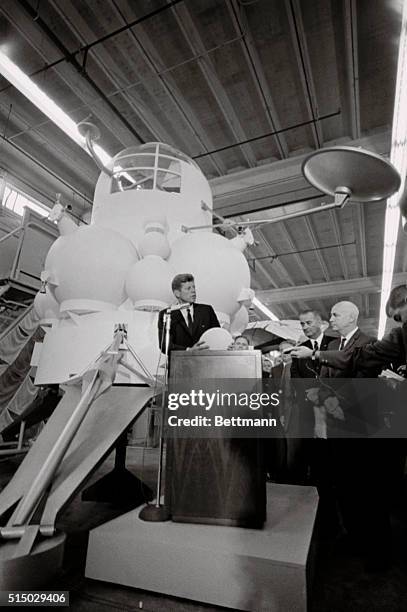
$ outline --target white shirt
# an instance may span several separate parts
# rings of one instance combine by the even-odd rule
[[[188,327],[188,310],[190,310],[191,314],[192,322],[194,319],[194,307],[192,303],[190,304],[189,304],[188,308],[185,308],[181,309],[181,312]]]
[[[323,337],[323,331],[317,338],[313,339],[309,339],[311,343],[313,348],[315,347],[315,343],[316,341],[318,345],[317,347],[318,351],[320,349]]]

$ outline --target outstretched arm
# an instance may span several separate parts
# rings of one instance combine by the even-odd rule
[[[406,350],[403,339],[403,333],[407,334],[407,328],[403,330],[399,328],[394,329],[382,339],[378,340],[357,348],[352,351],[343,350],[339,351],[330,350],[317,352],[316,356],[320,359],[321,363],[328,366],[339,369],[345,369],[352,368],[353,371],[365,371],[381,369],[388,366],[392,363],[396,363],[404,361],[406,357]]]

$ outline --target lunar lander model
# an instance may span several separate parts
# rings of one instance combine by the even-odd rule
[[[63,384],[65,395],[11,481],[0,495],[0,515],[8,516],[7,522],[0,530],[0,585],[3,590],[41,586],[61,564],[65,535],[55,531],[56,514],[66,505],[88,476],[109,452],[117,439],[135,419],[162,384],[161,357],[157,339],[157,313],[172,302],[171,281],[175,274],[189,272],[195,276],[198,302],[212,304],[222,325],[237,333],[245,330],[248,320],[247,308],[253,295],[250,285],[250,270],[242,251],[254,240],[248,227],[262,222],[220,222],[234,230],[235,237],[229,240],[213,231],[212,197],[209,184],[194,161],[168,145],[151,143],[123,150],[105,167],[97,160],[102,170],[96,186],[90,225],[77,227],[58,203],[52,214],[61,234],[49,251],[42,276],[44,290],[36,297],[35,306],[46,322],[46,337],[36,353],[36,384]],[[335,198],[333,203],[276,218],[272,222],[343,206],[349,199],[356,202],[380,200],[394,193],[400,187],[400,178],[393,166],[377,155],[357,149],[338,147],[315,152],[304,161],[303,173],[312,184]],[[89,149],[93,151],[94,127],[85,123],[82,128],[87,135]]]

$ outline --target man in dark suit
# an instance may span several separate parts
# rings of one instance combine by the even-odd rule
[[[263,389],[280,395],[280,400],[278,408],[274,409],[270,415],[277,418],[278,422],[276,430],[276,437],[265,441],[265,448],[266,468],[270,480],[284,483],[291,482],[292,478],[288,461],[290,452],[292,449],[291,440],[287,440],[285,434],[290,425],[292,406],[292,391],[290,382],[291,376],[290,372],[291,364],[291,358],[289,350],[292,349],[295,343],[289,340],[283,340],[279,345],[280,356],[278,361],[273,367],[270,360],[262,359],[263,363],[263,377],[265,385]]]
[[[383,501],[384,494],[385,470],[381,468],[381,477],[378,470],[377,459],[379,453],[378,440],[363,440],[358,437],[364,434],[364,421],[360,406],[349,391],[348,385],[344,382],[344,387],[335,389],[342,397],[339,409],[343,410],[342,416],[344,427],[343,434],[349,427],[355,437],[330,440],[329,449],[339,505],[344,525],[354,545],[358,546],[366,556],[367,565],[376,565],[387,557],[390,540],[390,531],[388,511]],[[339,338],[329,343],[327,350],[312,350],[302,346],[292,352],[296,357],[302,359],[312,359],[321,366],[321,377],[340,379],[362,377],[366,375],[364,370],[358,370],[353,367],[353,355],[365,351],[365,347],[374,340],[358,329],[358,308],[352,302],[339,302],[332,307],[330,321],[332,329],[340,334]],[[377,376],[378,372],[377,367],[372,375]],[[327,417],[334,420],[335,414]]]
[[[300,345],[315,350],[325,350],[332,339],[332,337],[325,335],[322,329],[323,322],[321,314],[317,311],[313,310],[307,310],[300,313],[299,318],[304,335],[308,338]],[[291,369],[291,378],[315,378],[319,375],[320,367],[319,363],[309,358],[300,360],[293,357]]]
[[[328,346],[332,338],[324,334],[322,327],[323,322],[321,314],[317,311],[309,310],[300,313],[299,318],[303,332],[308,339],[300,345],[311,350],[310,358],[302,359],[295,358],[292,352],[291,379],[314,379],[319,377],[321,367],[318,361],[312,358],[312,352],[319,350],[325,350]],[[300,421],[299,424],[300,430],[303,436],[312,437],[314,428],[314,414],[309,402],[306,401],[306,397],[305,390],[311,386],[307,383],[304,387],[304,391],[299,398],[297,392],[297,401],[299,405],[300,412],[299,417]],[[299,383],[296,384],[299,392]]]
[[[327,506],[330,510],[332,505],[330,493],[331,485],[331,479],[329,471],[329,465],[326,459],[327,450],[326,445],[326,440],[313,439],[317,430],[313,403],[310,401],[309,390],[318,386],[315,380],[320,375],[320,363],[312,359],[312,352],[310,358],[304,359],[293,358],[291,368],[291,378],[295,379],[296,403],[293,407],[294,411],[292,418],[296,420],[299,439],[289,439],[289,447],[295,448],[295,460],[292,465],[292,470],[295,477],[294,481],[301,483],[309,482],[309,480],[317,486],[321,500],[321,506]],[[324,350],[333,338],[323,333],[323,320],[321,314],[315,310],[307,310],[300,313],[299,318],[303,332],[307,339],[300,345],[308,348],[312,351],[317,350]],[[292,436],[295,433],[292,427]],[[306,379],[301,381],[297,379]]]
[[[343,301],[334,305],[331,310],[330,324],[332,329],[340,334],[341,336],[331,341],[325,349],[321,347],[317,350],[322,351],[326,350],[333,351],[344,351],[348,354],[352,354],[357,349],[373,341],[375,339],[368,336],[359,329],[358,324],[359,311],[356,305],[351,302]],[[338,369],[321,362],[321,377],[334,378],[345,378],[352,377],[352,368]]]
[[[402,325],[402,327],[395,328],[381,339],[365,345],[352,352],[347,351],[341,352],[330,346],[328,351],[317,352],[315,356],[323,365],[343,371],[351,371],[353,376],[373,377],[385,367],[406,365],[407,359],[407,285],[400,285],[391,290],[386,307],[386,315]]]
[[[210,305],[196,303],[196,293],[194,277],[190,274],[177,274],[172,281],[172,289],[177,302],[173,311],[170,310],[170,330],[169,351],[174,350],[204,349],[209,347],[200,339],[203,333],[209,329],[221,326],[213,309]],[[167,309],[160,311],[158,322],[159,342],[160,348],[164,353],[165,347],[164,315],[167,311]]]

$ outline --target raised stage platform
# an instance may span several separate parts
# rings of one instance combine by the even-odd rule
[[[307,582],[312,571],[312,557],[309,553],[319,497],[314,487],[268,484],[267,489],[267,521],[263,530],[179,523],[149,523],[138,519],[139,509],[134,510],[95,529],[90,532],[85,575],[90,578],[240,610],[262,612],[305,611],[307,606]]]

